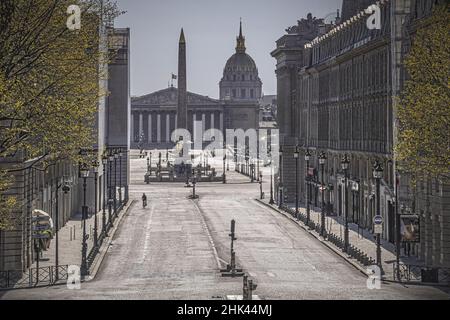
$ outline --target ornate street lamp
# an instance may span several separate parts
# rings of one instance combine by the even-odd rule
[[[227,155],[226,157],[226,149],[223,157],[223,184],[226,184],[226,170],[225,168]]]
[[[295,215],[298,220],[299,218],[299,208],[298,189],[298,177],[299,159],[299,147],[298,144],[295,148],[294,155],[293,155],[296,162],[295,182],[295,187],[296,193],[295,197],[296,201],[295,206]]]
[[[119,158],[119,154],[117,150],[114,150],[114,213],[117,218],[117,159]]]
[[[124,153],[121,148],[119,151],[119,204],[122,205],[122,158],[124,155]]]
[[[283,200],[283,188],[282,169],[282,160],[283,150],[281,144],[279,147],[279,206],[280,210],[282,208]]]
[[[320,235],[325,238],[325,208],[324,195],[325,191],[324,188],[324,169],[325,163],[327,158],[325,153],[321,152],[318,157],[321,170],[321,192],[322,198],[321,196],[322,201],[321,216],[321,228]]]
[[[376,182],[376,214],[377,216],[381,216],[380,207],[380,184],[381,180],[383,177],[383,168],[381,164],[377,159],[373,167],[373,177],[375,178]],[[376,262],[382,273],[383,271],[382,265],[381,250],[381,234],[377,232],[376,237],[376,246],[377,244],[376,251]]]
[[[308,173],[311,154],[309,150],[306,150],[305,154],[306,170],[305,182],[306,186],[306,201],[307,221],[306,223],[309,228],[310,216],[310,209],[309,190],[309,175]]]
[[[345,207],[344,219],[345,223],[344,236],[344,252],[348,253],[349,239],[348,217],[348,189],[347,191],[348,185],[348,171],[350,162],[349,158],[347,154],[346,154],[342,157],[341,162],[341,167],[344,173],[344,198],[345,204],[344,209]]]
[[[106,236],[107,236],[106,225],[106,186],[107,182],[106,175],[106,169],[108,161],[108,156],[104,153],[102,157],[103,173],[103,194],[102,213],[102,233]]]
[[[97,247],[98,245],[98,223],[97,219],[98,205],[98,171],[99,163],[96,159],[92,164],[93,169],[94,173],[94,246]]]
[[[269,204],[273,205],[274,204],[273,189],[273,165],[271,160],[270,167],[271,172],[270,175],[270,197]]]
[[[88,209],[86,203],[86,191],[87,183],[86,181],[89,175],[89,167],[85,163],[80,166],[79,171],[80,171],[80,175],[83,179],[83,197],[82,218],[83,222],[82,245],[82,249],[81,253],[82,258],[80,271],[82,276],[88,275],[87,260],[87,242],[86,225],[86,221]]]
[[[108,225],[109,225],[108,229],[111,228],[112,222],[112,205],[113,201],[112,194],[112,167],[114,159],[113,149],[110,149],[108,154],[109,170],[108,179],[109,177],[108,188],[108,219],[109,217]]]

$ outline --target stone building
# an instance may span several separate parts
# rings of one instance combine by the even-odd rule
[[[131,123],[131,148],[138,148],[141,140],[142,148],[170,148],[175,145],[170,136],[174,130],[179,127],[178,122],[179,95],[186,95],[186,99],[180,99],[187,102],[187,128],[191,134],[194,142],[194,136],[199,133],[193,132],[194,121],[201,121],[203,131],[210,129],[218,129],[222,131],[226,129],[243,129],[258,128],[259,118],[259,105],[258,101],[261,97],[262,91],[262,83],[258,75],[258,70],[254,61],[246,52],[245,41],[242,31],[242,22],[237,40],[236,53],[229,58],[225,65],[219,87],[219,100],[187,91],[185,86],[185,48],[186,41],[183,30],[179,43],[182,53],[178,59],[184,63],[179,64],[179,72],[182,76],[179,80],[179,89],[173,86],[142,96],[132,98]]]
[[[299,21],[297,26],[286,29],[287,33],[277,41],[277,48],[271,55],[277,59],[278,103],[278,121],[280,129],[280,142],[283,153],[281,168],[282,176],[277,185],[284,191],[285,201],[294,203],[296,179],[298,179],[300,201],[306,204],[306,195],[309,188],[310,202],[314,207],[321,208],[322,192],[328,214],[343,216],[345,208],[345,189],[348,193],[348,219],[365,229],[372,230],[375,213],[375,181],[372,174],[373,164],[376,160],[382,163],[384,176],[381,183],[381,213],[384,221],[382,238],[394,243],[396,236],[396,211],[396,197],[400,208],[406,201],[411,212],[421,216],[421,240],[419,244],[404,246],[413,249],[408,252],[417,255],[429,265],[439,266],[449,266],[450,243],[448,183],[425,183],[422,192],[408,190],[407,176],[401,179],[398,189],[393,155],[396,135],[395,104],[393,97],[399,95],[406,75],[401,66],[402,60],[407,53],[414,33],[415,21],[429,15],[433,4],[441,1],[425,0],[377,1],[381,14],[381,29],[368,29],[366,23],[370,15],[363,10],[375,1],[343,0],[342,17],[337,17],[335,25],[324,25],[320,19],[307,18]],[[349,184],[345,187],[341,160],[344,155],[349,156]],[[296,145],[300,148],[299,166],[301,173],[295,178],[295,162],[293,155]],[[323,174],[325,188],[321,188],[322,173],[318,158],[319,152],[325,152],[326,158]],[[307,150],[313,154],[307,169],[304,155]],[[424,190],[429,190],[434,198],[424,197]]]
[[[0,231],[0,271],[12,270],[17,271],[25,271],[33,265],[36,257],[33,247],[31,226],[32,212],[35,208],[42,210],[50,215],[55,227],[58,220],[58,229],[63,227],[70,218],[81,214],[83,197],[82,180],[79,176],[79,165],[68,161],[60,161],[47,167],[35,163],[35,159],[29,159],[22,153],[13,158],[0,158],[0,167],[9,169],[14,176],[14,183],[7,193],[15,196],[18,202],[13,214],[15,222],[13,231]],[[108,65],[99,64],[99,70],[107,68],[108,78],[99,77],[99,90],[111,92],[109,96],[104,96],[99,99],[92,145],[89,151],[97,156],[99,163],[97,178],[97,208],[98,212],[108,202],[106,189],[117,187],[116,198],[126,201],[128,197],[129,173],[129,160],[128,156],[129,144],[128,134],[129,128],[130,98],[129,63],[129,29],[119,29],[104,25],[100,30],[101,38],[100,46],[102,50],[108,50],[107,43],[108,36],[113,59]],[[109,180],[107,167],[103,175],[102,154],[111,150],[120,150],[122,155],[116,159],[116,169],[112,173]],[[95,193],[94,172],[92,168],[87,183],[86,201],[89,213],[93,213],[95,209]],[[70,191],[64,192],[62,187],[66,185],[70,187]]]

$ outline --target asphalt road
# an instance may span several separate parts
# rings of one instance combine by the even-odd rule
[[[147,185],[142,182],[145,160],[133,159],[132,164],[132,185],[130,189],[130,198],[138,200],[124,217],[99,271],[94,280],[82,284],[81,290],[69,290],[64,286],[12,291],[3,294],[2,299],[215,299],[229,295],[242,294],[242,278],[222,278],[218,268],[230,259],[230,244],[229,231],[231,218],[236,220],[236,239],[235,246],[237,262],[259,285],[255,293],[263,299],[448,299],[448,295],[438,289],[424,286],[406,286],[390,283],[382,283],[380,290],[369,290],[366,285],[367,277],[302,229],[282,215],[260,204],[254,200],[259,194],[259,184],[249,183],[249,179],[230,171],[227,184],[217,183],[199,183],[196,188],[200,199],[194,201],[187,198],[191,191],[182,184],[158,183]],[[142,208],[140,198],[143,192],[147,193],[149,205],[146,209]]]

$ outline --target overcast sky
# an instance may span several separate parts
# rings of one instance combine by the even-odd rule
[[[189,91],[215,98],[219,95],[218,85],[227,59],[235,52],[236,38],[238,34],[240,16],[243,21],[243,31],[246,38],[247,53],[252,56],[258,67],[264,94],[276,94],[275,59],[270,56],[270,52],[275,49],[275,41],[283,35],[287,27],[296,24],[298,19],[305,17],[310,12],[318,18],[326,16],[341,8],[342,0],[117,0],[121,9],[128,12],[116,21],[115,27],[131,27],[131,90],[133,96],[147,94],[167,87],[172,72],[177,74],[179,29],[184,28],[187,44],[187,82]]]

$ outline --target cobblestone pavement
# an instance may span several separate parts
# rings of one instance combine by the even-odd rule
[[[236,220],[236,235],[235,248],[238,265],[252,276],[258,285],[256,292],[262,299],[448,299],[448,295],[438,289],[425,286],[408,286],[391,283],[382,283],[380,290],[368,290],[366,284],[368,278],[292,221],[255,200],[259,195],[259,184],[249,182],[248,178],[232,171],[228,172],[227,183],[201,183],[197,185],[199,200],[193,201],[186,197],[193,191],[180,183],[154,183],[147,185],[142,182],[146,164],[146,159],[132,159],[132,185],[130,189],[130,199],[139,199],[144,191],[148,196],[149,206],[143,210],[138,200],[123,219],[112,244],[95,279],[82,284],[81,290],[69,290],[64,286],[6,292],[1,298],[10,299],[208,299],[241,294],[242,278],[222,278],[218,268],[230,259],[230,244],[229,231],[231,218]],[[269,184],[266,179],[263,185],[267,198],[269,194]],[[267,172],[264,168],[264,177],[268,177]],[[220,162],[216,165],[219,171]]]

